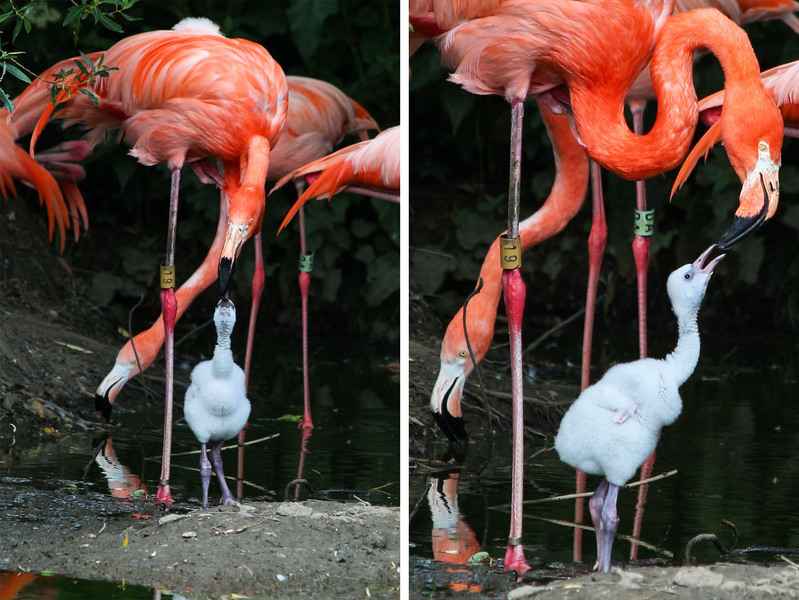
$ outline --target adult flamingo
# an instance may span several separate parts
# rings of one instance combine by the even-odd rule
[[[698,10],[668,18],[672,7],[670,2],[564,2],[507,0],[490,16],[462,23],[438,39],[445,61],[456,71],[450,78],[475,94],[501,94],[513,104],[512,140],[519,139],[523,101],[528,95],[536,95],[555,110],[563,110],[560,86],[566,84],[576,129],[589,154],[603,166],[628,179],[642,179],[675,167],[687,151],[697,121],[696,100],[690,80],[691,53],[696,48],[705,47],[718,56],[727,77],[727,88],[736,95],[735,106],[724,115],[726,148],[742,179],[741,206],[750,201],[763,207],[777,202],[777,177],[783,127],[778,113],[753,75],[758,65],[744,32],[715,10]],[[661,108],[654,127],[646,136],[635,136],[623,120],[624,94],[648,59],[653,46],[652,73]],[[521,394],[516,384],[514,394],[514,475],[511,526],[506,568],[525,571],[527,567],[517,533],[521,532]],[[590,346],[596,291],[606,232],[600,194],[594,194],[595,208],[589,247],[589,274],[584,351]],[[756,219],[737,219],[721,244],[753,229],[758,223]],[[460,365],[454,364],[450,386],[437,386],[431,404],[440,406],[445,398],[440,391],[453,389]],[[518,145],[512,141],[512,190],[518,187]],[[757,149],[761,141],[769,147],[769,163],[758,162]],[[517,354],[512,362],[512,380],[519,382],[521,356]],[[753,116],[757,127],[747,130],[742,126],[745,112]],[[760,174],[770,181],[766,198],[758,181]],[[512,339],[518,339],[520,323],[509,323]],[[578,487],[584,488],[584,476],[578,475]],[[521,314],[516,306],[507,312]]]
[[[330,84],[309,78],[289,76],[287,80],[290,100],[284,131],[271,153],[269,179],[277,178],[311,158],[324,155],[344,136],[350,133],[360,133],[377,127],[373,120],[358,103]],[[160,317],[153,325],[124,344],[117,355],[114,366],[98,387],[97,394],[113,403],[127,382],[151,365],[157,357],[165,338]],[[196,297],[216,281],[217,275],[214,265],[218,264],[227,228],[227,203],[220,197],[220,214],[216,234],[206,257],[189,279],[177,290],[178,320]],[[248,381],[251,368],[256,319],[264,282],[263,256],[259,222],[254,238],[256,261],[252,284],[252,301],[245,358],[245,374]],[[206,172],[200,172],[207,183],[214,183],[214,177],[206,177]]]
[[[287,83],[280,67],[262,46],[246,40],[225,38],[208,19],[185,19],[172,30],[138,34],[121,40],[103,54],[107,63],[118,69],[88,82],[79,73],[55,99],[69,104],[61,117],[77,119],[82,106],[93,101],[76,91],[90,87],[99,109],[88,111],[94,117],[105,115],[105,122],[88,121],[83,124],[102,132],[109,128],[109,122],[121,128],[127,141],[132,145],[131,154],[146,166],[165,162],[172,173],[166,259],[161,278],[161,300],[166,343],[166,390],[162,468],[156,500],[171,505],[170,474],[174,348],[174,326],[178,310],[174,288],[175,235],[181,170],[186,163],[201,163],[200,170],[214,169],[204,159],[218,158],[224,166],[224,176],[219,176],[228,205],[228,222],[219,263],[219,276],[224,290],[241,246],[259,228],[264,207],[264,187],[269,167],[270,153],[285,123],[288,101]],[[58,72],[51,69],[29,86],[16,102],[17,108],[5,123],[17,139],[31,125],[33,115],[42,114],[32,129],[31,154],[37,137],[55,108],[50,99],[50,83]],[[100,395],[98,408],[108,411],[110,399],[108,394]],[[119,381],[108,381],[106,392]]]

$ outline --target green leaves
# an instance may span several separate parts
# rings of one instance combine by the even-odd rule
[[[297,49],[307,63],[311,61],[319,46],[319,42],[326,19],[337,13],[339,7],[338,0],[294,0],[287,11],[290,27]]]

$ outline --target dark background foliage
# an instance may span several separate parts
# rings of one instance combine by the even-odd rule
[[[3,21],[3,48],[25,51],[17,59],[35,72],[81,51],[107,48],[125,35],[170,27],[186,16],[206,16],[219,24],[226,36],[248,38],[264,45],[287,73],[328,80],[364,105],[383,128],[399,123],[399,8],[396,3],[353,0],[212,1],[208,0],[80,1],[0,2],[0,15],[33,5],[12,44],[11,36],[19,19],[15,14]],[[129,307],[146,291],[146,304],[136,313],[136,330],[158,313],[157,274],[165,239],[169,181],[166,168],[139,166],[123,146],[108,142],[87,162],[88,179],[80,185],[90,210],[91,230],[78,244],[68,243],[65,258],[84,285],[84,294],[111,319],[126,327]],[[399,212],[397,206],[343,194],[330,203],[313,203],[306,212],[311,250],[317,251],[310,307],[316,318],[313,333],[356,334],[395,341],[398,337],[399,281]],[[292,185],[268,198],[264,235],[267,276],[259,329],[272,334],[282,323],[293,330],[299,319],[299,293],[296,285],[298,245],[295,225],[276,239],[277,224],[295,198]],[[178,231],[178,281],[186,279],[204,256],[214,235],[218,212],[218,194],[209,186],[202,186],[187,169],[183,178]],[[243,248],[235,280],[237,296],[248,311],[253,252],[250,245]],[[209,317],[214,291],[205,294],[181,326],[186,328]],[[38,147],[45,148],[63,135],[53,126]],[[1,84],[13,97],[23,86],[8,76]],[[78,6],[86,18],[63,21]],[[116,10],[132,4],[122,15]]]
[[[426,44],[411,61],[411,252],[413,288],[446,324],[473,288],[488,244],[505,228],[510,110],[503,98],[470,95],[448,81],[435,48]],[[743,243],[718,267],[702,317],[729,329],[771,334],[799,327],[799,260],[796,249],[799,209],[795,199],[799,191],[798,142],[787,139],[783,147],[781,177],[781,206],[776,217]],[[656,209],[656,235],[652,238],[649,293],[653,327],[674,328],[665,295],[665,279],[671,270],[691,260],[721,234],[731,222],[741,187],[721,147],[715,148],[707,162],[700,165],[685,187],[669,205],[668,196],[676,171],[647,182],[649,206]],[[563,318],[579,309],[584,302],[587,267],[587,237],[591,223],[590,194],[577,217],[559,236],[527,252],[524,270],[528,284],[527,317]],[[608,245],[599,292],[605,296],[598,323],[624,332],[624,338],[636,345],[635,272],[631,248],[635,186],[607,172],[603,175],[608,225]],[[534,103],[527,103],[522,172],[522,217],[532,213],[548,195],[555,172],[551,147]],[[746,27],[763,70],[799,57],[799,38],[779,21]],[[720,88],[724,80],[716,59],[706,55],[697,62],[694,71],[699,98]],[[647,110],[647,128],[654,122],[656,108],[651,102]],[[700,124],[696,138],[705,130]]]

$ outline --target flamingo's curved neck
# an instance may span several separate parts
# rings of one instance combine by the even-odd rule
[[[737,98],[761,88],[758,63],[747,36],[743,30],[715,9],[699,9],[671,16],[667,21],[655,47],[651,65],[652,80],[658,103],[658,111],[655,125],[646,135],[637,136],[629,128],[624,117],[624,101],[627,90],[603,86],[601,81],[596,85],[571,85],[571,101],[580,136],[592,156],[604,167],[630,180],[644,179],[676,167],[687,153],[698,120],[697,100],[692,78],[693,50],[705,48],[716,56],[724,72],[726,98],[723,111],[735,112]]]
[[[665,361],[672,371],[678,386],[682,385],[693,373],[698,363],[700,352],[700,339],[698,325],[698,313],[696,309],[687,314],[678,315],[678,329],[679,333],[678,342],[675,350],[666,357]]]
[[[216,346],[214,352],[212,365],[214,373],[217,377],[222,377],[230,373],[234,364],[231,347],[230,333],[222,331],[218,333]]]

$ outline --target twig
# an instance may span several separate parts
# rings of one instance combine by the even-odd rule
[[[183,336],[176,342],[175,341],[174,347],[177,348],[188,339],[207,327],[214,322],[212,318],[205,322],[195,327]]]
[[[639,545],[661,555],[669,558],[673,558],[673,553],[669,551],[628,535],[617,535],[616,539],[627,541],[633,544]],[[562,520],[545,518],[533,515],[529,515],[525,514],[524,517],[557,525],[573,528],[578,528],[587,531],[596,531],[593,527]]]
[[[524,351],[525,355],[531,352],[551,336],[577,319],[586,312],[584,307],[572,315],[563,320],[562,320],[552,327],[544,332],[527,346]],[[601,296],[597,301],[598,303],[601,299]]]
[[[581,493],[570,494],[530,500],[525,500],[522,504],[526,505],[543,503],[566,500],[591,497],[594,493],[594,491]],[[629,489],[677,475],[679,470],[675,469],[670,471],[642,480],[627,484],[623,487]],[[489,510],[497,510],[506,509],[511,505],[507,504],[489,507]]]
[[[524,395],[524,402],[525,402],[551,408],[559,408],[565,406],[566,402],[560,402],[544,400]],[[485,393],[491,396],[502,399],[512,399],[512,394],[510,393],[496,390],[486,389]]]
[[[796,563],[792,561],[783,555],[779,555],[780,560],[781,559],[797,570],[799,570],[799,564]]]
[[[243,443],[242,446],[248,446],[253,445],[279,437],[280,433],[278,433],[263,437]],[[169,456],[173,457],[186,456],[200,454],[202,450],[192,450],[194,451],[189,451],[174,453]],[[159,456],[155,456],[145,457],[145,460],[152,461],[159,461],[163,457]],[[222,447],[221,450],[226,450],[238,448],[238,444],[233,444]]]
[[[274,495],[273,491],[254,483],[247,480],[242,480],[243,484],[251,487],[265,493],[269,495]],[[196,472],[200,472],[200,469],[194,467],[190,467],[177,464],[171,464],[172,468],[182,469]],[[238,481],[235,477],[226,475],[224,479],[232,481]]]

